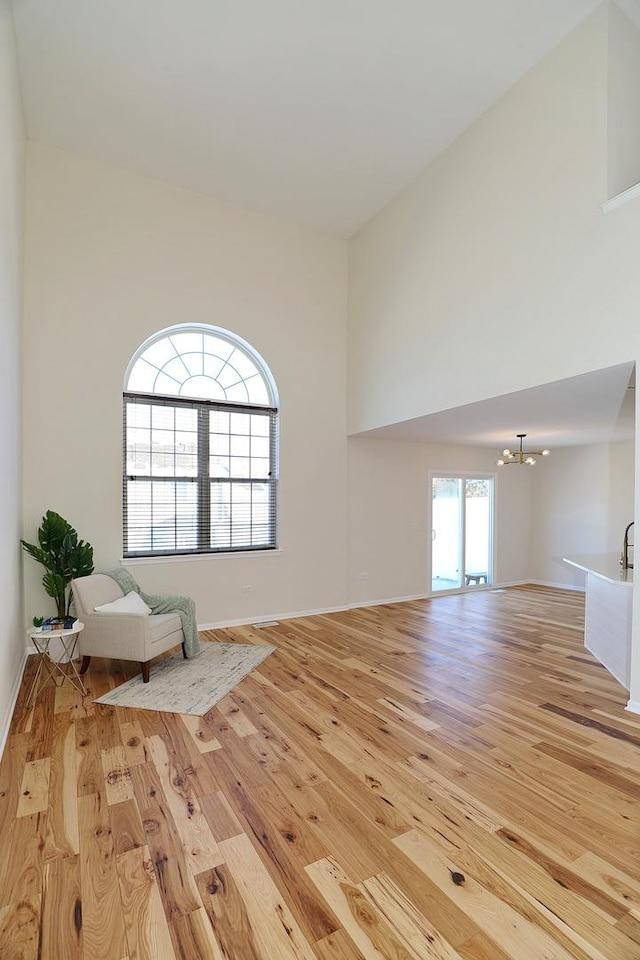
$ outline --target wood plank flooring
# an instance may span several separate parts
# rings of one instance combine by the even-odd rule
[[[277,651],[203,719],[96,705],[92,700],[134,673],[135,665],[94,659],[88,679],[92,694],[83,700],[70,686],[46,691],[30,710],[24,704],[34,664],[29,663],[0,770],[0,960],[532,960],[640,960],[640,719],[624,711],[627,694],[583,647],[583,599],[581,594],[533,587],[470,593],[293,620],[266,629],[238,628],[202,635],[211,641],[273,643]]]

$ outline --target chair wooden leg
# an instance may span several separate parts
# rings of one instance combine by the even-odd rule
[[[90,664],[91,656],[83,656],[81,667],[79,672],[82,674],[86,673]]]
[[[148,683],[150,678],[150,666],[149,661],[145,662],[141,662],[140,667],[141,665],[141,670],[144,683]]]
[[[182,645],[183,658],[187,659],[186,646],[185,642],[182,642],[181,647]]]

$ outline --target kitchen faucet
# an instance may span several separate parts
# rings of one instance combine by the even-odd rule
[[[623,550],[620,560],[620,563],[623,569],[633,569],[633,563],[629,561],[629,547],[633,548],[633,544],[629,542],[629,531],[632,526],[635,526],[633,521],[627,525],[624,533]]]

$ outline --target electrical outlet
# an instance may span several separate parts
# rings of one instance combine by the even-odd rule
[[[358,580],[363,581],[367,580],[368,578],[368,573],[367,571],[363,571],[358,574]]]
[[[244,584],[242,587],[242,592],[246,592],[244,593],[250,592],[254,589],[253,588],[252,584]]]

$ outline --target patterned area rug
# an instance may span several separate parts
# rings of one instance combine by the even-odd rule
[[[138,675],[96,700],[97,703],[181,714],[203,716],[220,700],[238,685],[240,681],[277,649],[271,645],[261,646],[204,642],[200,653],[189,659],[184,659],[181,652],[159,662],[151,667],[149,684],[143,683],[142,676]]]

